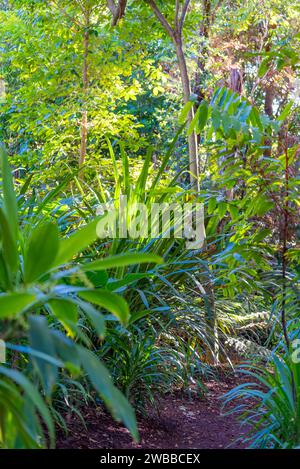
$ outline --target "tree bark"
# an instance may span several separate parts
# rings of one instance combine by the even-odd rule
[[[268,86],[265,92],[265,95],[264,110],[267,116],[271,118],[273,117],[273,104],[274,94],[271,86]],[[265,140],[264,145],[267,147],[264,152],[264,156],[267,157],[271,157],[272,151],[271,145],[272,145],[271,139],[267,138],[265,138]]]
[[[201,102],[204,98],[204,94],[202,80],[203,75],[205,72],[205,68],[207,56],[208,55],[207,42],[209,36],[209,32],[211,24],[211,0],[202,0],[202,20],[200,24],[199,33],[200,38],[201,42],[200,43],[197,61],[197,66],[194,83],[194,91],[198,98],[198,102]]]
[[[183,49],[182,32],[183,27],[190,2],[190,0],[185,0],[180,13],[180,7],[179,0],[176,0],[175,13],[175,24],[173,28],[160,10],[154,0],[146,0],[146,1],[152,9],[155,15],[173,42],[175,47],[179,70],[182,84],[184,103],[188,103],[190,100],[191,91],[189,78],[186,61]],[[188,139],[190,181],[192,186],[196,192],[199,192],[199,171],[197,138],[195,132],[192,132]],[[194,110],[192,106],[187,118],[188,124],[191,124],[194,116]]]
[[[264,110],[267,116],[271,119],[273,118],[273,109],[274,91],[272,85],[273,84],[268,84],[266,89],[265,91]],[[269,157],[271,157],[272,152],[272,148],[271,147],[272,143],[271,140],[266,138],[264,143],[267,147],[264,153],[264,156]],[[271,50],[271,45],[269,41],[266,45],[265,49],[267,53]]]
[[[192,132],[188,138],[189,160],[189,166],[191,175],[190,179],[193,187],[199,193],[199,178],[198,157],[198,153],[197,140],[195,132]],[[183,50],[181,39],[177,39],[175,42],[176,53],[180,72],[183,91],[183,96],[185,104],[189,102],[191,93],[189,76],[188,74],[186,62]],[[188,124],[190,125],[194,117],[194,110],[192,107],[188,115]]]
[[[271,86],[268,86],[266,90],[265,95],[264,110],[267,115],[271,118],[273,117],[273,104],[274,94]]]
[[[85,109],[82,113],[81,128],[81,141],[80,148],[79,163],[79,167],[81,167],[85,162],[86,155],[87,149],[87,142],[88,132],[87,127],[88,123],[87,112]]]
[[[112,26],[113,26],[117,25],[118,21],[125,15],[125,12],[127,4],[127,0],[118,0],[118,3],[116,4],[115,0],[107,0],[107,6],[111,12],[112,14]]]
[[[82,80],[83,88],[83,107],[81,125],[81,138],[79,158],[79,167],[81,167],[85,162],[87,150],[88,128],[88,118],[87,105],[88,83],[88,59],[89,37],[89,31],[88,31],[90,20],[89,16],[89,12],[86,12],[85,19],[84,42],[83,70]]]

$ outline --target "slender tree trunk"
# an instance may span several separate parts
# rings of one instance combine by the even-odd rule
[[[88,118],[87,105],[88,83],[88,59],[89,37],[89,31],[88,31],[90,19],[89,16],[89,12],[86,12],[85,19],[84,42],[83,71],[82,79],[83,89],[83,107],[81,125],[81,138],[79,158],[79,166],[81,167],[85,162],[86,154],[87,150],[88,128]]]
[[[208,56],[207,41],[209,36],[209,32],[211,23],[211,0],[202,0],[202,19],[200,25],[199,31],[200,41],[198,56],[197,61],[197,66],[194,83],[194,91],[198,98],[198,102],[200,102],[204,99],[203,82],[203,75],[205,72],[207,56]]]
[[[207,296],[206,315],[206,330],[209,346],[209,354],[212,360],[215,365],[219,363],[219,342],[218,325],[216,308],[214,288],[212,280],[209,276],[207,280],[206,292]]]
[[[208,299],[206,321],[207,331],[207,335],[209,343],[209,353],[214,364],[219,364],[219,351],[218,328],[214,290],[212,282],[210,278],[208,278],[206,292]],[[199,183],[199,169],[198,150],[197,137],[195,132],[192,132],[188,139],[189,153],[189,163],[191,175],[191,182],[196,192],[200,191]],[[175,39],[174,41],[176,49],[176,53],[181,77],[183,91],[184,101],[186,104],[190,99],[190,94],[191,94],[189,77],[181,39]],[[188,116],[188,123],[190,124],[194,116],[194,109],[192,108]]]
[[[267,115],[271,118],[273,117],[273,104],[274,94],[273,90],[271,86],[268,86],[266,90],[265,95],[264,110]]]
[[[282,294],[281,317],[281,321],[284,339],[287,347],[287,352],[290,353],[291,345],[288,330],[286,319],[287,288],[287,266],[288,244],[289,211],[289,166],[288,143],[288,134],[286,129],[285,140],[285,147],[284,151],[285,155],[285,174],[284,197],[284,214],[282,240]],[[293,398],[296,403],[297,397],[297,391],[296,387],[294,374],[291,369],[291,375]]]
[[[268,86],[265,93],[264,110],[268,117],[272,118],[273,116],[273,103],[274,95],[273,90],[271,86]],[[264,156],[269,157],[271,157],[272,150],[271,145],[272,144],[271,139],[267,138],[266,137],[264,144],[267,147],[264,152]]]
[[[87,112],[85,109],[82,113],[81,128],[81,140],[80,147],[79,164],[80,168],[85,162],[86,153],[87,147],[87,142],[88,132],[87,127],[88,123]]]
[[[271,83],[270,85],[268,85],[265,91],[264,110],[267,116],[272,119],[273,117],[273,111],[274,91]],[[266,148],[264,152],[264,156],[269,157],[271,157],[272,150],[271,145],[272,143],[270,139],[265,139],[264,145],[269,148]],[[268,42],[265,48],[267,54],[271,49],[271,47],[270,42]]]
[[[112,14],[112,26],[116,26],[118,22],[125,14],[125,12],[127,4],[127,0],[118,0],[117,2],[114,0],[106,0],[107,7],[108,7]]]
[[[190,83],[185,56],[183,50],[182,31],[188,9],[190,4],[190,0],[186,0],[180,5],[179,0],[176,0],[175,11],[175,19],[174,26],[171,25],[163,14],[154,0],[144,0],[149,4],[158,20],[174,43],[181,79],[183,91],[184,102],[189,103],[191,92]],[[197,141],[195,132],[192,132],[188,139],[189,160],[190,178],[191,183],[195,191],[199,192],[199,180],[198,157],[198,152]],[[188,115],[188,124],[190,124],[194,116],[194,111],[192,107]]]
[[[285,175],[284,198],[283,228],[282,237],[282,302],[281,315],[282,327],[285,340],[288,351],[290,347],[290,342],[287,329],[286,320],[286,298],[287,280],[286,278],[287,274],[287,270],[288,236],[289,214],[289,199],[288,201],[289,193],[289,162],[287,136],[287,132],[286,130],[285,147]]]
[[[176,39],[175,44],[176,52],[181,79],[183,91],[183,96],[185,104],[189,102],[191,93],[189,75],[188,76],[187,66],[183,50],[182,43],[181,39]],[[192,132],[188,138],[189,160],[189,165],[191,176],[191,182],[194,189],[199,193],[199,179],[198,156],[198,152],[197,141],[195,132]],[[192,121],[194,116],[194,111],[192,107],[188,115],[188,124],[190,125]]]

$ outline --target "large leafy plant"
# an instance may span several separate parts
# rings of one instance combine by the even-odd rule
[[[250,365],[244,365],[241,369],[246,381],[232,390],[226,396],[225,403],[242,399],[243,403],[235,407],[232,412],[238,412],[243,424],[251,425],[251,430],[244,439],[250,448],[294,448],[299,447],[300,441],[300,364],[293,361],[292,355],[282,359],[274,355],[273,360],[266,368]]]
[[[1,334],[12,354],[8,363],[0,368],[1,381],[0,410],[0,445],[6,447],[38,447],[46,443],[41,419],[47,427],[50,443],[54,445],[54,425],[49,409],[44,400],[51,403],[51,395],[57,384],[59,368],[76,376],[82,370],[116,418],[124,422],[137,439],[137,430],[134,413],[127,400],[113,384],[108,371],[95,355],[88,349],[92,344],[80,325],[87,320],[98,339],[105,336],[105,317],[102,310],[110,312],[125,326],[129,321],[130,314],[127,302],[119,295],[106,288],[107,278],[106,270],[115,266],[122,267],[138,262],[155,263],[160,261],[160,257],[149,254],[124,254],[120,256],[110,257],[87,263],[73,262],[74,258],[97,238],[96,229],[98,219],[93,220],[66,238],[62,238],[55,223],[46,220],[41,216],[24,218],[20,223],[18,215],[18,201],[15,192],[6,153],[1,148],[2,194],[0,212],[1,243],[0,260],[0,304]],[[87,277],[91,273],[100,275],[102,287],[96,289]],[[22,343],[15,338],[19,335]],[[29,355],[29,364],[25,357]]]
[[[150,393],[143,392],[144,397],[149,397],[164,388],[158,384],[157,374],[147,367],[148,373],[143,370],[149,349],[136,346],[146,337],[153,336],[153,347],[155,358],[161,357],[161,368],[169,368],[170,374],[177,384],[189,384],[189,379],[182,378],[184,361],[189,362],[192,354],[194,363],[188,369],[196,369],[195,374],[201,374],[201,367],[205,368],[201,359],[205,360],[211,353],[211,329],[206,323],[211,310],[208,287],[209,272],[203,249],[193,250],[186,249],[186,240],[174,238],[172,230],[169,237],[165,237],[160,225],[156,238],[152,238],[146,233],[134,239],[125,238],[104,239],[104,245],[109,246],[111,254],[119,255],[130,250],[137,249],[142,252],[151,252],[164,257],[164,264],[155,266],[150,270],[138,265],[113,270],[114,281],[109,282],[108,287],[111,291],[122,291],[133,312],[130,322],[130,335],[116,323],[112,323],[106,338],[106,357],[108,365],[117,361],[121,366],[114,366],[114,374],[119,381],[126,380],[128,389],[143,387]],[[170,205],[175,202],[181,204],[191,200],[197,200],[193,191],[188,192],[182,189],[178,180],[181,176],[172,172],[172,159],[175,145],[182,130],[181,127],[165,155],[159,157],[160,163],[157,169],[152,161],[153,151],[149,147],[143,164],[130,157],[123,144],[113,146],[107,141],[111,159],[113,181],[109,183],[98,178],[98,186],[89,187],[85,182],[77,181],[87,211],[96,212],[97,205],[110,202],[118,208],[120,197],[127,196],[128,213],[138,203],[143,203],[146,208],[149,220],[151,217],[151,204],[156,203]],[[128,365],[131,359],[135,361],[134,370]],[[139,386],[136,385],[134,373],[138,373]],[[122,353],[118,353],[118,349],[108,344],[118,345]],[[81,215],[83,204],[77,204]],[[156,350],[165,350],[160,355]],[[130,226],[130,216],[126,221]]]

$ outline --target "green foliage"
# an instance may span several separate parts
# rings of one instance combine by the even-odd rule
[[[83,7],[68,1],[53,4],[43,3],[34,5],[16,0],[9,9],[1,12],[1,48],[3,52],[1,60],[4,71],[4,78],[7,83],[5,99],[1,104],[2,118],[5,122],[5,140],[13,142],[15,161],[22,168],[31,168],[40,171],[36,183],[50,183],[50,173],[55,181],[58,171],[61,176],[68,171],[67,166],[76,166],[81,139],[80,126],[82,112],[88,107],[88,149],[87,166],[93,175],[102,155],[101,143],[106,135],[114,138],[121,135],[135,152],[139,147],[139,129],[144,127],[136,118],[135,102],[144,94],[151,95],[161,93],[162,70],[136,41],[132,41],[137,33],[133,26],[132,31],[111,30],[109,26],[110,18],[99,2],[84,1]],[[85,59],[84,42],[85,30],[88,34],[88,51]],[[84,85],[83,68],[86,59],[88,83]],[[87,26],[85,10],[89,12],[89,21]],[[45,166],[49,169],[44,180]]]
[[[7,363],[0,367],[0,448],[38,448],[55,446],[55,426],[68,431],[68,413],[76,413],[84,423],[84,405],[102,404],[138,438],[133,407],[143,412],[159,401],[159,394],[179,389],[202,395],[205,391],[204,379],[208,379],[220,364],[250,359],[251,366],[242,368],[250,379],[228,393],[227,401],[238,399],[237,413],[245,409],[242,418],[254,428],[244,442],[252,447],[290,448],[299,446],[299,367],[289,356],[293,340],[299,339],[299,29],[299,3],[280,0],[220,2],[191,2],[186,16],[174,23],[185,2],[156,2],[167,22],[182,34],[183,57],[178,65],[178,36],[171,38],[147,2],[128,1],[124,17],[114,26],[108,4],[94,0],[47,2],[16,0],[0,4],[0,138],[9,150],[10,166],[4,148],[0,148],[0,336],[7,346]],[[143,203],[149,220],[153,203],[182,204],[193,201],[205,204],[206,242],[200,250],[187,249],[184,238],[165,237],[160,227],[154,238],[145,225],[138,238],[133,235],[138,204]],[[200,191],[190,189],[187,136],[197,135]],[[116,225],[128,228],[129,236],[96,236],[105,221],[102,203],[108,211],[117,208]],[[119,210],[126,195],[128,205]],[[182,83],[186,105],[182,105]]]
[[[107,357],[107,363],[110,368],[115,381],[128,399],[141,411],[145,412],[148,405],[156,406],[156,394],[159,389],[160,393],[167,392],[176,381],[176,370],[172,369],[171,361],[172,357],[169,357],[170,350],[158,346],[155,342],[155,337],[151,337],[146,329],[137,331],[133,329],[131,333],[121,334],[114,330],[109,336],[102,351],[103,358]]]
[[[271,369],[255,367],[251,365],[245,366],[241,369],[245,378],[252,381],[247,381],[235,388],[226,395],[225,403],[242,399],[244,403],[238,406],[235,411],[242,412],[241,418],[243,423],[251,425],[252,429],[246,440],[250,448],[294,448],[299,447],[300,437],[300,416],[299,412],[300,398],[300,384],[299,363],[295,363],[289,355],[284,360],[274,356],[269,368]]]
[[[73,372],[82,368],[95,388],[117,419],[123,420],[136,439],[137,432],[134,414],[127,401],[114,386],[106,369],[92,353],[57,330],[50,330],[45,315],[47,307],[51,313],[49,322],[58,321],[68,334],[86,344],[87,338],[79,326],[78,317],[79,313],[94,324],[98,335],[103,337],[105,330],[103,313],[95,309],[91,302],[112,313],[124,323],[128,322],[130,315],[127,303],[122,297],[105,289],[95,290],[82,284],[72,285],[71,278],[80,280],[80,265],[74,270],[67,263],[97,238],[95,220],[66,239],[60,240],[57,227],[54,223],[44,222],[42,218],[37,225],[33,224],[26,241],[22,227],[18,223],[17,206],[10,169],[7,163],[6,153],[2,149],[2,177],[5,182],[3,187],[2,214],[1,225],[3,242],[5,237],[14,240],[14,244],[2,242],[1,255],[3,269],[1,278],[2,292],[0,296],[1,310],[1,319],[13,319],[19,322],[28,332],[30,346],[28,353],[41,384],[41,388],[47,399],[51,399],[51,395],[57,383],[59,369],[64,368]],[[43,434],[37,415],[40,414],[48,428],[51,445],[54,440],[53,424],[48,410],[38,392],[22,373],[9,367],[2,367],[1,375],[6,379],[0,381],[3,388],[12,387],[12,395],[17,395],[16,404],[12,405],[7,401],[1,403],[1,445],[8,447],[17,445],[21,447],[41,446],[44,442],[32,436],[29,421],[33,422],[33,432]],[[123,256],[122,266],[143,261],[143,253],[135,256]],[[105,267],[116,267],[121,260],[111,258]],[[159,262],[158,256],[145,255],[145,262]],[[8,220],[5,213],[16,214]],[[20,395],[18,385],[24,394],[23,402]],[[85,265],[85,272],[94,268]],[[25,226],[28,233],[29,218]],[[15,425],[13,432],[10,425]],[[28,316],[29,312],[36,313]],[[14,246],[15,253],[11,252]]]

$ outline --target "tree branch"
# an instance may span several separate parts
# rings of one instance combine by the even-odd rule
[[[175,15],[175,29],[179,29],[179,15],[180,7],[179,0],[176,0]]]
[[[73,18],[70,14],[67,13],[66,9],[61,7],[56,0],[54,0],[50,1],[50,5],[52,2],[56,8],[67,18],[74,24],[80,28],[84,26],[81,22],[76,20],[74,16]]]
[[[214,23],[216,15],[216,14],[218,10],[222,4],[223,0],[218,0],[217,4],[216,5],[213,10],[214,10],[211,16],[211,22]]]
[[[175,41],[175,32],[165,17],[159,9],[154,0],[145,0],[149,5],[152,9],[157,18],[162,25],[165,29],[171,38]]]
[[[190,0],[186,0],[183,6],[183,7],[180,20],[179,27],[179,34],[181,35],[185,19],[190,2]]]
[[[125,14],[125,12],[127,4],[127,0],[118,0],[118,2],[116,5],[115,0],[107,0],[107,6],[111,12],[113,17],[112,21],[112,25],[115,26],[118,22]]]

